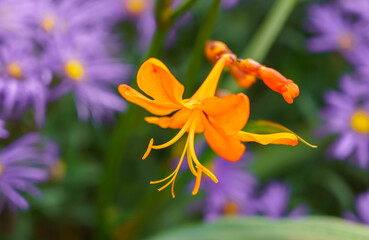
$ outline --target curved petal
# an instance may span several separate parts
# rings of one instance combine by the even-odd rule
[[[208,121],[204,115],[203,120],[205,128],[204,131],[205,138],[209,145],[214,151],[218,155],[226,160],[235,162],[239,160],[242,156],[245,150],[245,146],[233,135],[226,135],[223,129],[215,122],[210,119]]]
[[[146,117],[145,119],[148,123],[155,124],[163,128],[166,128],[181,129],[190,118],[193,111],[186,109],[182,109],[174,114],[173,116],[169,117]],[[204,127],[202,123],[200,122],[196,124],[196,128],[195,133],[200,133],[204,131]]]
[[[167,102],[161,102],[154,100],[152,100],[146,97],[129,86],[124,84],[118,87],[119,92],[126,100],[136,104],[144,108],[153,114],[158,115],[167,115],[181,108],[182,106],[178,104]]]
[[[172,75],[167,67],[159,60],[154,58],[150,58],[142,64],[139,70],[137,75],[137,79],[138,87],[144,92],[151,97],[156,100],[167,104],[170,103],[181,104],[184,90],[184,86]]]
[[[229,95],[223,98],[211,97],[204,99],[201,104],[200,108],[205,112],[207,116],[215,120],[218,124],[226,132],[224,133],[228,135],[236,133],[242,129],[248,121],[250,109],[250,105],[248,97],[242,93],[238,93],[240,94]]]
[[[277,71],[271,68],[266,67],[262,66],[264,67],[261,67],[259,72],[259,76],[268,87],[274,91],[275,91],[281,94],[287,103],[293,103],[293,99],[297,97],[299,94],[299,87],[291,80],[287,79],[281,74]]]
[[[291,133],[285,133],[287,132],[282,133],[262,134],[257,134],[240,131],[237,135],[238,139],[242,141],[243,142],[257,142],[263,145],[273,144],[277,144],[288,145],[294,146],[298,144],[298,140],[297,136]]]
[[[213,97],[215,94],[216,89],[219,81],[219,79],[224,68],[226,59],[224,58],[220,58],[216,63],[211,71],[205,80],[199,88],[191,98],[191,99],[195,99],[199,100],[203,99],[207,97]]]

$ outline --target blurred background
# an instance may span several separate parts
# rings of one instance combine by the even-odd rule
[[[324,1],[284,0],[221,0],[207,1],[185,0],[173,1],[131,0],[0,0],[0,141],[0,239],[142,239],[151,237],[166,230],[203,222],[210,224],[227,215],[236,215],[245,218],[252,216],[263,216],[269,219],[304,217],[313,215],[337,217],[369,225],[369,179],[367,169],[369,165],[369,32],[369,0],[330,0]],[[153,151],[145,161],[140,160],[152,136],[156,142],[167,142],[177,131],[148,124],[144,119],[149,113],[136,105],[126,102],[117,92],[118,85],[125,83],[137,89],[136,73],[143,61],[150,57],[158,57],[186,88],[185,97],[189,97],[210,72],[212,65],[203,54],[204,42],[209,39],[222,41],[239,57],[252,58],[280,72],[299,86],[301,95],[291,104],[286,103],[280,95],[270,90],[259,80],[249,89],[238,88],[230,74],[224,73],[219,88],[235,93],[243,91],[250,97],[250,120],[266,119],[284,125],[319,148],[314,149],[302,144],[294,147],[277,145],[262,146],[255,143],[248,143],[245,155],[238,163],[231,163],[214,156],[200,136],[196,141],[201,149],[200,160],[210,161],[215,174],[225,178],[223,185],[212,184],[207,178],[196,196],[191,195],[193,180],[189,171],[185,169],[178,175],[175,188],[176,198],[172,198],[169,188],[158,193],[156,185],[149,185],[150,181],[160,179],[172,172],[185,142],[181,141],[169,148]]]

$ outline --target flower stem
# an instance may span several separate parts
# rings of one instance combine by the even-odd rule
[[[297,2],[297,0],[277,0],[270,10],[267,17],[262,24],[258,31],[252,39],[249,45],[244,51],[241,56],[243,58],[251,58],[257,61],[262,61],[277,37]]]
[[[205,43],[209,38],[216,20],[220,5],[220,0],[214,0],[210,8],[200,29],[196,39],[194,49],[190,61],[189,66],[188,66],[184,80],[184,84],[186,87],[188,93],[192,93],[195,86],[194,81],[200,69],[202,62],[204,58],[204,47]]]

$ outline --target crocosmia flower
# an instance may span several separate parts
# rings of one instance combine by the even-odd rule
[[[333,157],[342,160],[349,158],[361,167],[365,168],[369,167],[369,94],[368,96],[369,86],[368,82],[359,77],[354,77],[347,75],[342,78],[340,83],[342,91],[332,91],[327,92],[326,97],[327,106],[322,110],[322,117],[325,122],[319,132],[324,135],[334,134],[337,135],[337,139],[331,148],[330,151]]]
[[[23,192],[35,196],[40,196],[40,190],[34,186],[35,184],[45,182],[49,177],[49,170],[52,165],[54,165],[58,157],[58,148],[54,142],[51,142],[44,139],[38,133],[30,133],[19,139],[0,151],[0,205],[1,209],[6,203],[11,210],[15,210],[18,208],[26,211],[29,207],[27,200],[20,194]]]
[[[230,57],[234,61],[230,61],[228,65],[231,73],[237,82],[240,87],[244,88],[248,88],[252,86],[256,80],[256,78],[260,78],[270,89],[281,94],[287,103],[293,103],[293,99],[299,95],[299,89],[297,85],[291,80],[286,78],[281,74],[277,71],[271,68],[266,67],[255,61],[251,59],[237,59],[237,57],[223,42],[217,41],[207,41],[205,48],[205,55],[210,61],[214,63],[218,61],[222,56],[226,56]]]
[[[223,55],[215,64],[213,69],[203,83],[190,99],[183,99],[184,87],[170,72],[168,68],[159,60],[152,58],[143,63],[137,74],[138,87],[153,99],[148,98],[127,85],[120,85],[118,89],[122,96],[127,100],[141,106],[153,114],[165,117],[150,117],[144,118],[147,122],[158,125],[163,128],[169,128],[180,129],[177,135],[165,144],[155,145],[153,139],[151,139],[147,150],[142,159],[146,159],[152,149],[161,149],[172,145],[188,131],[188,137],[182,155],[174,172],[166,178],[150,183],[159,183],[171,179],[160,190],[172,183],[172,194],[174,198],[173,188],[175,180],[186,153],[190,170],[196,178],[196,183],[192,193],[197,194],[203,173],[210,177],[214,182],[218,182],[217,177],[207,168],[200,163],[195,153],[194,142],[195,134],[203,132],[206,140],[210,147],[221,157],[229,161],[238,161],[245,151],[245,147],[240,141],[252,141],[264,144],[276,144],[297,145],[298,137],[292,133],[256,134],[241,131],[248,121],[249,113],[249,99],[244,93],[229,95],[221,98],[214,96],[220,76],[225,65],[232,61],[231,57]],[[173,116],[165,116],[174,112]]]

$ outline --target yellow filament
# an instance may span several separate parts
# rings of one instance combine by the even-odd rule
[[[153,141],[154,141],[152,137],[151,139],[148,146],[146,151],[142,158],[142,160],[146,159],[149,154],[151,151],[153,145]]]
[[[166,143],[159,145],[153,145],[152,148],[155,149],[160,149],[165,148],[170,146],[179,140],[186,132],[190,126],[192,121],[192,117],[191,117],[182,128],[177,134],[176,136],[171,139],[171,140]]]
[[[202,171],[199,167],[197,170],[197,175],[195,185],[193,190],[192,195],[196,195],[198,192],[200,187],[202,174]]]
[[[351,120],[351,127],[356,131],[363,134],[369,134],[369,115],[366,111],[362,110],[358,110],[352,115]]]
[[[172,183],[171,192],[173,198],[175,198],[174,190],[174,186],[175,180],[180,168],[187,150],[188,142],[189,141],[187,141],[184,149],[179,162],[176,169],[174,170],[172,174],[171,174],[167,177],[161,180],[155,181],[151,181],[150,184],[154,184],[162,182],[167,180],[170,178],[172,179],[162,187],[158,189],[160,191],[164,189]]]
[[[0,162],[0,177],[3,171],[3,166],[1,164]]]
[[[22,77],[23,73],[22,69],[19,64],[13,62],[13,63],[8,64],[6,68],[7,71],[10,76],[14,78],[20,79]]]
[[[207,175],[216,183],[218,182],[218,180],[213,173],[201,164],[198,159],[195,153],[194,146],[194,137],[196,126],[196,121],[198,120],[199,114],[195,114],[196,117],[194,118],[193,123],[189,131],[189,147],[192,159],[196,165],[197,168],[199,168]]]
[[[187,159],[190,171],[191,171],[194,176],[197,176],[197,173],[194,167],[193,162],[191,156],[190,150],[191,149],[187,148]]]
[[[78,82],[82,81],[84,76],[85,76],[85,71],[84,67],[80,61],[74,60],[70,60],[65,64],[64,68],[67,75],[70,79],[75,81]]]

